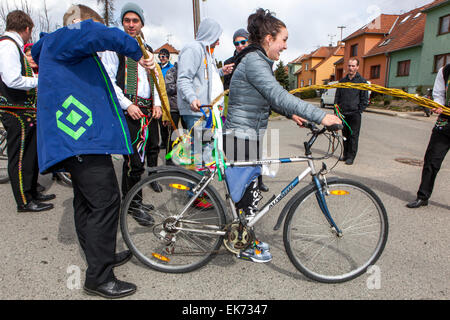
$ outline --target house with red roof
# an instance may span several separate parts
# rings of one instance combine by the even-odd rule
[[[385,85],[386,65],[386,57],[376,57],[367,61],[365,59],[370,51],[381,43],[387,35],[389,35],[399,18],[399,15],[385,14],[381,14],[381,15],[366,25],[351,34],[343,40],[345,43],[344,58],[343,65],[345,70],[351,57],[359,60],[360,65],[359,72],[363,77],[372,82],[383,86]]]
[[[300,68],[295,74],[297,77],[297,87],[301,87],[325,84],[335,77],[334,70],[334,63],[343,57],[344,53],[344,45],[339,42],[337,46],[323,46],[319,48],[307,55],[303,55],[299,60]]]
[[[345,51],[343,65],[338,61],[335,66],[336,74],[338,66],[345,67],[351,57],[356,57],[360,62],[359,72],[364,78],[372,83],[387,87],[401,88],[411,93],[416,93],[416,89],[420,86],[432,86],[436,72],[436,68],[431,66],[430,60],[440,61],[448,55],[450,64],[450,31],[446,31],[450,22],[450,0],[435,0],[423,6],[399,15],[388,15],[382,14],[370,23],[344,39],[345,43]],[[427,51],[436,52],[432,54]]]
[[[292,90],[298,88],[297,79],[296,73],[301,69],[301,62],[302,58],[306,56],[306,54],[303,54],[298,57],[292,61],[287,64],[288,69],[289,83],[289,90]]]

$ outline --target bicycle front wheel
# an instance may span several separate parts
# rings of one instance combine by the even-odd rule
[[[336,283],[348,281],[366,272],[367,268],[375,263],[380,256],[386,244],[388,233],[388,221],[386,211],[383,204],[377,195],[370,189],[362,184],[351,180],[338,179],[329,183],[325,198],[331,217],[342,233],[340,234],[331,226],[321,209],[316,197],[317,189],[313,188],[302,194],[291,208],[285,222],[283,238],[286,250],[291,261],[305,276],[316,281],[328,283]]]
[[[6,130],[2,129],[0,129],[0,183],[5,183],[9,181],[8,170],[7,144],[6,135],[7,135]]]
[[[201,196],[195,199],[193,203],[189,206],[181,219],[177,217],[191,201],[194,194],[191,190],[199,184],[202,176],[197,177],[177,171],[164,171],[159,173],[155,173],[144,179],[134,186],[127,195],[122,205],[121,210],[120,222],[123,239],[139,261],[151,268],[159,271],[171,273],[180,273],[193,271],[203,266],[211,260],[222,244],[225,224],[225,210],[217,192],[213,187],[207,186]],[[161,187],[158,193],[154,189],[157,184]],[[149,215],[143,220],[142,214]]]

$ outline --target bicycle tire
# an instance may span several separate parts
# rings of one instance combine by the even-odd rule
[[[179,231],[175,233],[176,240],[173,250],[167,245],[168,241],[162,241],[164,230],[169,236],[173,235],[165,230],[164,224],[173,216],[179,214],[190,198],[186,190],[181,190],[181,186],[197,185],[202,177],[196,174],[190,174],[177,171],[163,171],[151,175],[143,179],[130,190],[126,196],[121,207],[120,218],[120,224],[123,239],[136,258],[146,266],[158,271],[169,273],[184,273],[193,271],[206,265],[215,255],[223,242],[223,235],[200,235],[186,231]],[[225,208],[217,191],[211,186],[207,186],[204,191],[213,206],[213,210],[201,210],[192,207],[187,210],[185,217],[192,221],[203,222],[219,226],[226,226]],[[141,198],[146,212],[154,218],[154,224],[147,227],[140,225],[130,213],[133,208],[133,200]],[[163,189],[162,193],[155,193],[150,184],[154,182],[158,182]],[[163,258],[169,260],[164,262]],[[180,190],[173,187],[177,186]]]
[[[69,186],[72,186],[72,182],[70,173],[66,172],[57,172],[58,179],[63,183]]]
[[[366,272],[368,267],[376,262],[384,250],[388,236],[388,218],[384,205],[378,196],[368,187],[358,182],[346,179],[334,179],[328,183],[329,193],[325,195],[330,214],[342,232],[341,238],[331,228],[320,208],[315,196],[317,188],[313,187],[299,192],[298,199],[292,206],[285,221],[283,238],[286,251],[291,261],[298,270],[307,277],[318,282],[329,283],[339,283],[351,280]],[[363,236],[356,241],[356,236]]]
[[[8,168],[7,146],[6,134],[6,130],[2,129],[0,129],[0,184],[6,183],[9,181]]]

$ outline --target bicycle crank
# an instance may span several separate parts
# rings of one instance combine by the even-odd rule
[[[246,227],[239,223],[232,223],[226,228],[227,232],[224,238],[224,245],[228,251],[233,252],[231,253],[238,254],[242,250],[248,247],[253,241],[253,232]]]

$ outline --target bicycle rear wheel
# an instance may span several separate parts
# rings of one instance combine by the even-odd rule
[[[285,222],[283,238],[286,250],[292,263],[307,277],[320,282],[331,283],[337,283],[351,280],[365,272],[369,266],[374,264],[380,256],[386,244],[388,233],[388,221],[386,211],[383,204],[377,195],[369,188],[353,180],[336,179],[328,184],[328,191],[325,195],[326,203],[332,218],[342,232],[341,236],[331,227],[322,211],[316,198],[316,188],[312,188],[300,195],[299,199],[292,206]]]
[[[71,174],[67,172],[57,172],[58,179],[65,184],[69,186],[72,186]]]
[[[209,209],[205,207],[205,202],[195,201],[187,210],[181,220],[177,221],[175,216],[180,214],[183,209],[191,200],[193,195],[192,189],[202,180],[194,176],[176,171],[164,171],[159,173],[155,173],[144,179],[134,186],[127,195],[121,207],[120,222],[123,239],[139,261],[151,268],[159,271],[171,273],[180,273],[193,271],[203,266],[211,260],[220,247],[223,241],[223,237],[219,232],[223,230],[226,222],[224,207],[216,190],[209,185],[204,189],[203,197],[210,204]],[[141,203],[141,208],[155,220],[149,225],[143,226],[134,218],[133,213],[136,203]],[[163,191],[157,194],[150,185],[156,182],[161,186]],[[191,232],[186,229],[194,229],[201,232]],[[175,230],[180,227],[186,230]]]
[[[0,129],[0,183],[5,183],[9,181],[8,170],[8,166],[7,147],[7,143],[6,136],[7,134],[5,129]]]

